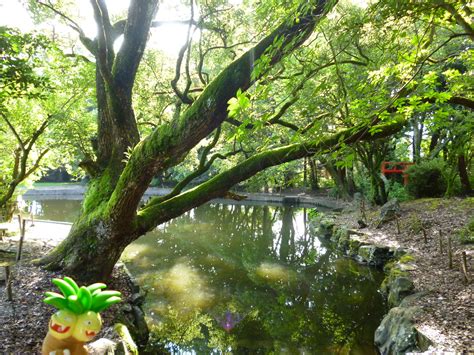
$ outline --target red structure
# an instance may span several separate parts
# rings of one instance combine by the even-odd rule
[[[405,172],[408,168],[410,166],[415,164],[411,162],[392,162],[384,161],[381,165],[381,170],[382,174],[386,175],[389,174],[402,174],[404,183],[404,185],[408,185],[408,176]]]

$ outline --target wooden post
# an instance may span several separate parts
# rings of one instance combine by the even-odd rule
[[[465,251],[463,251],[462,254],[462,260],[461,264],[464,278],[465,283],[469,283],[470,279],[469,281],[467,266],[467,256]]]
[[[400,234],[400,227],[398,215],[395,215],[397,230],[397,234]]]
[[[424,243],[427,244],[428,240],[427,241],[427,236],[426,231],[424,227],[422,227],[422,231],[423,235]]]
[[[25,234],[25,220],[22,220],[22,224],[21,233],[19,244],[17,252],[16,259],[17,262],[21,260],[22,249],[23,247],[23,242]]]
[[[451,236],[448,236],[447,240],[448,242],[448,258],[449,264],[448,262],[449,269],[452,269],[453,267],[452,250],[452,245]]]
[[[11,277],[10,266],[5,266],[5,274],[6,280],[5,278],[6,286],[6,292],[8,302],[13,300],[12,294],[11,281]]]
[[[18,216],[19,228],[21,232],[22,224],[22,219],[21,214],[16,215]]]
[[[439,232],[439,246],[440,254],[443,254],[443,246],[442,233],[440,229]]]

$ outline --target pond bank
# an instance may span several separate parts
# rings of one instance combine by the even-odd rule
[[[343,201],[329,198],[326,193],[312,193],[297,191],[293,191],[287,190],[280,193],[258,193],[236,192],[238,195],[246,197],[243,201],[239,201],[228,199],[216,199],[211,201],[217,203],[231,203],[235,204],[258,203],[270,205],[275,204],[280,204],[297,205],[303,207],[321,207],[336,210],[341,210],[348,204]],[[44,186],[36,187],[27,191],[23,196],[24,199],[74,199],[81,200],[86,190],[86,185],[66,185],[64,186]],[[162,196],[172,191],[170,188],[163,188],[151,187],[147,189],[143,199],[147,199],[153,196]]]
[[[380,218],[377,210],[366,211],[369,227],[360,229],[357,222],[360,218],[360,211],[347,212],[331,218],[323,217],[321,232],[349,256],[361,262],[374,265],[385,266],[387,277],[382,286],[382,290],[386,295],[391,308],[375,333],[375,341],[382,354],[401,354],[411,351],[423,351],[427,354],[451,353],[474,353],[473,318],[472,310],[474,309],[472,275],[473,246],[459,243],[458,233],[474,215],[474,199],[434,199],[418,200],[401,204],[399,221],[393,220],[382,225],[380,229],[375,228]],[[466,253],[471,282],[467,283],[461,270],[462,252]],[[453,268],[449,267],[447,244],[448,235],[451,239],[453,255]],[[440,233],[444,249],[440,251]]]

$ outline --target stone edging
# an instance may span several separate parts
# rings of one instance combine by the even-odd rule
[[[137,355],[145,350],[148,343],[149,335],[149,331],[142,308],[144,301],[144,294],[140,291],[140,287],[123,262],[118,262],[115,267],[120,271],[124,273],[127,284],[131,291],[131,295],[128,301],[121,304],[117,312],[113,321],[114,326],[104,328],[104,337],[101,338],[91,343],[87,344],[88,351],[93,354],[98,354]]]
[[[136,280],[124,263],[120,262],[115,266],[125,273],[132,294],[129,302],[122,304],[118,311],[114,321],[114,323],[121,323],[127,327],[131,336],[138,347],[139,350],[143,350],[147,345],[149,337],[149,330],[145,318],[145,314],[142,308],[142,306],[145,300],[145,296],[141,290]]]
[[[415,325],[415,317],[422,312],[421,308],[413,305],[414,301],[424,296],[425,293],[415,293],[414,284],[408,272],[417,267],[412,263],[413,259],[405,249],[378,245],[371,242],[366,234],[359,231],[349,229],[336,224],[334,216],[323,216],[318,219],[320,235],[329,240],[341,251],[347,256],[352,258],[361,263],[369,266],[383,268],[387,276],[381,286],[381,290],[386,297],[390,309],[375,332],[374,341],[381,354],[403,354],[416,351],[425,351],[433,344]]]

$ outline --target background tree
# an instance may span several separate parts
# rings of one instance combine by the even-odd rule
[[[49,168],[54,168],[70,162],[77,153],[88,154],[85,143],[89,138],[86,133],[91,131],[93,123],[91,114],[86,112],[86,99],[92,92],[91,82],[87,78],[87,71],[83,64],[65,57],[52,41],[43,35],[33,34],[23,34],[13,29],[0,27],[0,42],[2,61],[0,65],[0,137],[2,144],[0,167],[0,214],[7,220],[11,218],[18,186],[26,182],[37,179]]]
[[[82,163],[91,178],[80,216],[73,226],[67,239],[40,261],[44,265],[87,279],[103,279],[109,275],[125,246],[156,226],[216,197],[225,196],[231,187],[267,168],[318,154],[322,161],[335,161],[347,180],[353,177],[355,156],[349,147],[353,143],[385,137],[400,131],[416,112],[425,112],[430,104],[452,104],[454,96],[427,90],[418,80],[428,75],[426,64],[451,43],[459,44],[470,35],[455,31],[463,27],[454,21],[446,30],[442,25],[425,47],[415,20],[402,26],[404,19],[387,19],[383,10],[373,7],[372,14],[342,4],[331,15],[330,21],[324,21],[325,14],[334,7],[333,1],[290,2],[268,2],[248,9],[258,18],[267,13],[269,22],[280,23],[269,35],[261,33],[266,21],[257,21],[244,35],[230,20],[243,15],[219,2],[197,8],[192,0],[189,4],[188,33],[185,45],[179,53],[170,86],[164,94],[160,85],[163,101],[155,103],[159,111],[148,135],[141,134],[137,120],[140,115],[139,106],[134,106],[134,89],[151,27],[161,25],[153,20],[157,9],[157,0],[131,1],[127,16],[113,22],[104,1],[92,1],[97,28],[97,38],[88,38],[71,16],[55,2],[41,3],[43,7],[62,17],[75,31],[96,62],[97,126],[95,157]],[[180,189],[164,197],[153,198],[139,208],[140,200],[154,177],[162,175],[182,163],[190,152],[200,159],[195,165],[199,171],[220,153],[226,157],[216,175],[188,190]],[[414,30],[404,37],[400,34],[403,28]],[[152,112],[144,112],[142,116],[149,123]],[[113,46],[118,38],[123,39],[120,46]],[[216,65],[210,64],[216,58]]]

